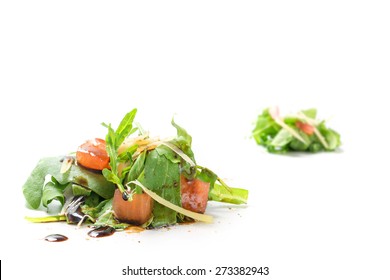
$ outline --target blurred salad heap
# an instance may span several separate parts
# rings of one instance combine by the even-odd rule
[[[86,142],[79,147],[75,155],[44,158],[40,160],[23,187],[23,193],[28,204],[35,209],[49,208],[50,203],[56,200],[60,203],[59,211],[53,215],[35,218],[27,217],[31,222],[44,222],[65,221],[71,224],[88,223],[97,228],[103,227],[107,231],[113,231],[135,225],[145,228],[155,228],[193,220],[211,223],[213,217],[204,214],[208,200],[236,204],[247,203],[248,190],[228,187],[224,181],[212,171],[197,164],[191,146],[192,138],[186,131],[172,120],[172,125],[177,129],[177,136],[168,139],[152,138],[138,125],[133,124],[137,109],[134,109],[125,116],[116,130],[109,124],[102,123],[108,130],[105,140],[96,138]]]
[[[339,133],[327,127],[324,120],[320,120],[316,119],[317,113],[317,109],[302,110],[295,114],[282,117],[280,115],[278,107],[272,107],[264,110],[262,114],[258,116],[257,122],[252,134],[257,144],[264,146],[270,153],[284,153],[290,151],[305,151],[315,153],[321,151],[333,151],[341,145]]]

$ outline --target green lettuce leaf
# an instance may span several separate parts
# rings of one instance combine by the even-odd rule
[[[124,188],[122,181],[125,177],[121,177],[118,171],[118,166],[121,159],[126,158],[126,156],[124,153],[122,156],[118,155],[118,149],[122,143],[126,138],[137,130],[137,128],[133,128],[133,123],[135,116],[137,112],[137,109],[133,109],[133,110],[126,114],[115,131],[110,124],[101,123],[102,125],[108,129],[105,141],[106,141],[106,149],[110,159],[110,163],[109,163],[111,170],[105,168],[102,173],[107,180],[113,183],[123,192]],[[122,174],[124,176],[126,175]]]
[[[54,177],[51,177],[51,180],[45,184],[43,188],[42,195],[42,203],[44,207],[48,207],[48,205],[54,200],[59,201],[63,206],[65,201],[65,197],[63,193],[64,189],[70,184],[65,184],[63,185],[58,182]]]
[[[134,163],[131,167],[127,176],[127,182],[132,181],[138,179],[142,172],[143,172],[145,165],[146,155],[146,151],[144,151],[138,156]]]
[[[271,145],[275,147],[282,147],[288,144],[293,140],[293,137],[285,128],[281,129],[275,137],[270,144]]]
[[[176,205],[181,206],[180,183],[180,171],[179,164],[174,163],[163,155],[160,155],[155,149],[147,154],[144,171],[144,177],[139,181],[149,189],[165,199]],[[156,202],[153,209],[153,214],[154,218],[152,222],[152,227],[159,227],[174,224],[177,222],[176,218],[177,212],[174,211]]]
[[[177,132],[177,135],[175,139],[171,141],[174,144],[196,164],[194,154],[191,148],[192,141],[192,137],[188,134],[186,130],[174,122],[173,118],[171,124],[176,128]],[[183,160],[182,159],[181,169],[183,170],[181,170],[184,176],[188,179],[193,179],[196,175],[196,167],[191,165],[187,162]]]
[[[91,195],[91,190],[84,187],[76,184],[72,184],[72,190],[73,196],[87,196]]]
[[[234,204],[242,204],[247,203],[248,195],[248,190],[244,189],[236,188],[227,188],[221,184],[217,183],[215,183],[213,188],[209,193],[209,200]]]
[[[22,188],[25,199],[32,208],[36,209],[40,206],[43,194],[43,187],[46,175],[50,175],[56,179],[61,186],[71,182],[82,186],[91,190],[106,199],[113,197],[115,186],[109,182],[100,174],[88,170],[82,167],[73,164],[69,170],[63,174],[59,172],[62,164],[61,161],[64,157],[51,157],[47,158],[44,158],[40,160],[25,183]],[[51,188],[50,195],[48,191],[47,197],[49,198],[55,195],[55,193]],[[50,200],[48,199],[46,203]]]
[[[279,131],[281,128],[272,118],[269,113],[269,109],[265,109],[261,115],[259,115],[254,129],[252,132],[253,137],[257,143],[257,144],[262,145],[266,145],[272,141],[272,140]]]

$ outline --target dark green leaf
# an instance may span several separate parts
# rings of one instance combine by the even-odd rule
[[[144,151],[138,156],[131,168],[127,176],[127,182],[129,182],[138,179],[138,178],[144,169],[146,156],[146,151]]]
[[[201,181],[210,183],[210,190],[212,190],[216,181],[218,177],[214,172],[206,168],[201,168],[201,171],[197,173],[197,179],[200,179]]]
[[[86,199],[84,204],[81,205],[81,209],[83,213],[91,217],[96,220],[99,216],[99,214],[104,206],[107,202],[108,200],[99,201],[101,200],[95,198],[91,199],[89,198],[93,197],[92,195]]]
[[[315,153],[320,151],[323,150],[323,147],[321,143],[317,142],[313,142],[309,147],[309,151]]]
[[[104,198],[108,198],[112,197],[115,189],[114,185],[106,180],[102,175],[88,170],[80,166],[72,165],[71,169],[64,174],[59,173],[62,164],[60,160],[64,157],[51,157],[49,158],[44,158],[40,160],[23,186],[23,193],[29,205],[35,209],[39,207],[41,202],[43,186],[46,175],[51,175],[57,180],[59,184],[64,185],[70,182],[72,182],[88,188],[95,192]]]
[[[133,122],[137,112],[137,109],[133,109],[133,110],[126,114],[119,125],[115,133],[117,137],[117,149],[119,146],[128,135],[130,135],[131,132],[134,132],[133,127]]]
[[[175,163],[180,163],[181,161],[181,160],[180,156],[171,149],[164,145],[157,146],[155,150],[158,152],[159,155],[163,155],[172,162]]]
[[[123,191],[124,187],[122,183],[121,177],[118,171],[118,165],[120,160],[125,160],[125,158],[120,157],[118,154],[118,149],[122,143],[131,133],[135,132],[135,129],[133,129],[133,121],[138,110],[134,109],[126,114],[119,125],[115,132],[109,123],[109,125],[103,124],[108,130],[106,137],[106,149],[108,154],[110,158],[110,162],[109,164],[111,168],[110,172],[103,170],[103,174],[110,182],[114,182],[121,191]],[[123,157],[127,157],[126,153]]]
[[[135,151],[137,150],[138,146],[139,145],[132,145],[126,150],[120,154],[118,156],[118,160],[121,162],[132,162],[132,157]]]
[[[95,193],[93,191],[85,200],[84,206],[85,205],[92,207],[95,207],[100,203],[101,199],[101,197]]]
[[[184,145],[191,147],[192,141],[192,137],[188,134],[186,130],[174,122],[174,119],[172,119],[171,123],[177,130],[177,140]]]
[[[300,131],[298,131],[299,135],[304,139],[306,143],[304,143],[301,141],[295,138],[289,143],[289,147],[293,150],[298,151],[303,151],[307,150],[312,142],[311,138],[306,134]]]
[[[89,189],[106,199],[113,197],[115,187],[112,183],[107,181],[104,176],[98,173],[91,171],[79,166],[72,165],[70,172],[68,172],[68,176],[63,176],[59,175],[55,176],[53,175],[60,183],[67,182],[72,182],[82,186]]]
[[[176,146],[193,161],[194,164],[196,164],[194,154],[191,148],[192,138],[187,132],[186,130],[174,122],[173,118],[171,124],[177,129],[177,136],[173,141],[172,139],[171,143]],[[181,170],[184,176],[188,179],[193,179],[196,175],[196,169],[187,162],[183,160],[181,160],[182,162],[181,166]]]
[[[172,162],[163,155],[160,155],[155,149],[154,151],[149,152],[146,158],[144,173],[143,184],[149,189],[165,199],[176,205],[181,206],[180,185],[180,173],[179,164]],[[176,212],[156,202],[154,205],[153,214],[154,218],[152,224],[153,227],[159,227],[176,223]]]

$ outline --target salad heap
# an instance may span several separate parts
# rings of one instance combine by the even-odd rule
[[[114,230],[125,229],[131,225],[136,225],[145,228],[156,228],[193,220],[211,223],[213,217],[204,214],[208,200],[237,204],[247,203],[248,190],[229,187],[212,171],[197,164],[191,146],[192,138],[186,131],[172,120],[172,125],[177,129],[177,136],[169,139],[152,138],[138,125],[133,124],[137,109],[126,114],[116,130],[109,124],[102,123],[108,130],[105,140],[96,138],[86,142],[79,147],[75,155],[44,158],[40,160],[23,187],[23,193],[28,204],[35,209],[48,208],[53,201],[58,201],[60,205],[58,212],[53,215],[36,218],[25,218],[33,222],[44,222],[65,221],[70,224],[90,223],[96,228],[107,227]]]
[[[268,152],[273,153],[284,153],[290,151],[305,151],[315,153],[321,151],[333,151],[341,145],[340,136],[336,131],[326,127],[325,121],[316,119],[317,113],[316,109],[303,110],[293,115],[282,117],[280,115],[278,107],[272,107],[264,110],[262,114],[258,116],[257,122],[252,134],[257,144],[261,145],[267,148]]]

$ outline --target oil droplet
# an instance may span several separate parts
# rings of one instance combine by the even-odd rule
[[[105,227],[100,227],[92,230],[88,232],[88,234],[90,237],[97,238],[109,236],[113,235],[115,233],[115,229],[113,227],[107,226],[103,226]]]
[[[131,226],[125,229],[126,233],[139,233],[145,230],[144,228],[136,226]]]
[[[52,234],[47,236],[43,239],[49,242],[60,242],[68,240],[68,237],[65,236],[60,234]]]

